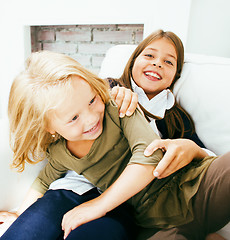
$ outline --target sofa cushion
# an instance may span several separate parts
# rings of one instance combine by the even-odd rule
[[[230,96],[229,92],[230,88],[230,59],[226,58],[208,56],[192,54],[186,54],[184,68],[181,77],[175,86],[174,91],[177,97],[178,102],[190,113],[195,123],[196,130],[201,140],[203,141],[207,148],[213,151],[217,154],[222,154],[230,150],[230,120],[230,112],[229,110]]]
[[[193,118],[198,136],[203,141],[207,148],[218,154],[222,154],[230,150],[230,113],[228,105],[230,102],[230,95],[228,92],[230,88],[230,58],[215,57],[195,54],[185,54],[185,62],[181,77],[175,85],[174,92],[178,101],[189,113]],[[105,59],[103,60],[99,76],[103,78],[110,77],[116,78],[120,77],[127,62],[130,56],[136,47],[136,45],[118,45],[111,48],[107,51]]]
[[[0,210],[11,210],[15,209],[20,205],[32,183],[40,171],[46,163],[46,161],[33,165],[27,164],[24,171],[22,173],[18,173],[15,169],[11,169],[10,166],[12,159],[13,154],[9,146],[9,134],[8,119],[4,118],[0,120],[1,137],[0,140],[0,151],[1,161],[0,174],[1,178],[0,185],[1,192],[0,199]]]

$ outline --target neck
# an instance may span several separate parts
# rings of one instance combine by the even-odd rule
[[[161,92],[155,93],[146,93],[145,91],[145,93],[149,100],[150,100],[160,93]]]
[[[82,141],[67,141],[67,147],[68,149],[71,153],[72,154],[78,158],[81,158],[88,154],[95,140],[86,140]]]

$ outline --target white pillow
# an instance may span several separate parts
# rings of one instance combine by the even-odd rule
[[[111,47],[106,53],[106,55],[101,65],[101,67],[99,73],[99,77],[104,78],[110,77],[113,78],[119,78],[122,74],[126,64],[129,58],[137,46],[138,45],[118,45]]]
[[[192,117],[194,121],[197,133],[208,149],[212,150],[217,154],[222,154],[230,150],[230,113],[229,109],[230,97],[229,91],[230,87],[230,59],[226,58],[208,56],[192,54],[186,54],[184,67],[181,77],[175,85],[174,92],[176,94],[178,102],[187,110]]]

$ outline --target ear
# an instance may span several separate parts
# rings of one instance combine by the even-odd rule
[[[45,126],[46,124],[45,129],[45,130],[52,135],[56,133],[56,132],[51,125],[52,125],[52,116],[50,112],[49,112],[47,116],[47,118],[45,122]]]
[[[56,132],[54,130],[50,129],[46,129],[46,131],[52,135],[55,135]]]
[[[51,126],[47,126],[49,127],[46,127],[46,131],[52,135],[57,133],[56,132]]]

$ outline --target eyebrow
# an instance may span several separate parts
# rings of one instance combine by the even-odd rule
[[[176,60],[177,60],[175,56],[172,54],[169,53],[167,54],[166,55],[175,59]],[[147,49],[152,50],[158,52],[158,50],[154,48],[144,48]]]

